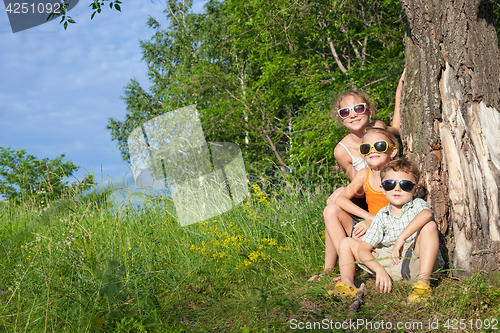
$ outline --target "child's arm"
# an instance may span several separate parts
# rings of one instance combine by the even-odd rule
[[[372,221],[375,215],[369,213],[352,202],[350,199],[352,199],[356,193],[362,193],[364,180],[366,179],[367,169],[363,169],[358,173],[352,181],[338,197],[335,203],[342,208],[346,212],[360,217]]]
[[[391,126],[387,128],[392,134],[396,136],[400,136],[401,134],[400,125],[401,121],[400,112],[400,105],[403,88],[404,87],[405,69],[402,74],[400,78],[396,92],[395,101],[395,105],[393,117],[391,124]]]
[[[381,293],[387,293],[391,291],[392,286],[392,282],[390,277],[386,271],[380,263],[376,260],[372,254],[373,245],[367,242],[362,241],[358,248],[358,257],[360,261],[376,274],[376,289],[379,289]]]
[[[393,251],[391,257],[392,263],[395,265],[399,264],[401,261],[402,250],[405,242],[407,238],[408,238],[416,232],[420,230],[424,225],[431,221],[433,216],[432,212],[428,209],[424,209],[419,213],[417,214],[403,231],[398,237],[394,246]]]
[[[344,169],[348,176],[350,180],[353,180],[357,173],[355,169],[349,161],[350,157],[349,153],[347,152],[345,148],[338,144],[337,145],[334,150],[334,156],[338,164]]]
[[[396,92],[395,99],[395,105],[393,117],[391,124],[391,126],[386,126],[382,121],[376,121],[374,124],[375,127],[385,128],[395,136],[399,137],[401,133],[400,126],[401,121],[400,110],[400,106],[402,91],[403,91],[405,74],[406,68],[402,74],[400,78]]]

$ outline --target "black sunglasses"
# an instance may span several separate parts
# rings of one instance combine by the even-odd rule
[[[369,155],[372,147],[374,148],[376,152],[381,153],[382,153],[386,152],[389,147],[393,147],[393,145],[388,143],[384,140],[382,140],[376,142],[372,144],[368,143],[364,143],[360,144],[359,149],[360,154],[363,155]]]
[[[398,182],[401,189],[402,190],[406,192],[409,192],[417,185],[410,181],[406,180],[386,180],[381,183],[381,184],[384,190],[389,191],[393,190]]]

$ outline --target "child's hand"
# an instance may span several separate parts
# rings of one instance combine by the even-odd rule
[[[352,233],[352,238],[359,239],[365,234],[369,227],[371,221],[366,221],[366,220],[356,224]]]
[[[404,84],[406,69],[407,68],[405,68],[401,76],[399,81],[398,88],[402,87]]]
[[[393,265],[398,265],[401,261],[402,250],[405,243],[405,240],[398,237],[394,246],[393,249],[391,256],[391,260]]]
[[[335,203],[336,200],[339,195],[343,192],[345,188],[343,187],[339,187],[341,188],[338,188],[331,194],[327,200],[327,205]]]
[[[391,291],[392,283],[391,279],[385,269],[381,267],[380,271],[376,272],[376,289],[379,289],[380,293],[387,293]]]
[[[331,194],[327,200],[327,205],[335,203],[336,200],[338,196],[339,195],[335,192]]]

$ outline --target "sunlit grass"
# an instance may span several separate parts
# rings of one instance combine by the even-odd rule
[[[118,205],[97,200],[65,199],[50,203],[49,209],[27,203],[1,204],[0,244],[2,273],[0,277],[0,331],[15,332],[73,332],[218,331],[290,331],[290,320],[309,321],[344,321],[347,317],[347,302],[327,296],[326,290],[333,286],[330,278],[317,283],[305,283],[309,277],[321,271],[324,247],[322,211],[330,191],[306,188],[296,184],[289,183],[277,192],[268,192],[255,183],[251,188],[252,196],[228,212],[203,222],[183,227],[177,224],[170,199],[147,196],[142,206]],[[467,279],[444,278],[434,290],[434,296],[428,304],[408,305],[406,299],[410,286],[404,283],[395,284],[394,292],[386,295],[375,293],[372,279],[365,280],[370,291],[356,317],[368,320],[419,321],[427,323],[429,319],[459,318],[492,319],[499,317],[500,279],[487,280],[480,274]]]

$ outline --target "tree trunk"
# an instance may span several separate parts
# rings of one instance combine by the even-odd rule
[[[408,18],[408,33],[405,39],[406,47],[406,76],[402,104],[402,137],[406,155],[419,164],[422,174],[421,182],[429,191],[429,202],[436,216],[439,228],[443,232],[449,231],[448,238],[453,262],[451,268],[462,269],[469,274],[475,270],[498,270],[500,266],[500,106],[500,54],[492,15],[493,9],[490,0],[400,0]]]

